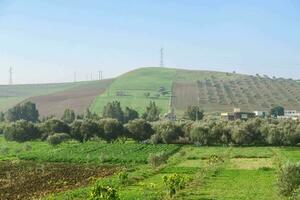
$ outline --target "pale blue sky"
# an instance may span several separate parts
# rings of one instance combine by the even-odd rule
[[[100,0],[96,1],[82,0],[0,0],[0,84],[8,83],[8,69],[11,65],[14,70],[14,83],[54,82],[72,81],[74,70],[78,75],[78,79],[84,80],[93,72],[95,77],[98,70],[104,70],[104,77],[111,77],[139,67],[159,65],[159,50],[162,45],[165,49],[165,65],[169,67],[210,70],[229,71],[236,71],[241,73],[254,74],[258,73],[300,79],[300,0],[294,0],[157,0]]]

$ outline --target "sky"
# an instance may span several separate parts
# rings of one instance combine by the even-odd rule
[[[42,0],[0,0],[0,84],[7,84],[9,79],[9,67],[13,67],[13,80],[14,84],[33,83],[62,82],[73,81],[75,71],[77,80],[96,79],[98,70],[103,71],[104,78],[113,77],[134,69],[142,67],[158,67],[160,62],[160,47],[164,48],[164,62],[166,67],[181,68],[201,70],[211,70],[242,73],[247,74],[265,74],[271,76],[300,79],[300,0],[168,0]]]

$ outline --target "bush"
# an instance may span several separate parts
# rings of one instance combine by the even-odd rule
[[[119,121],[115,119],[107,118],[108,119],[104,119],[100,120],[100,127],[103,131],[103,133],[102,138],[108,141],[111,141],[115,140],[119,137],[123,136],[124,131],[123,126]]]
[[[0,123],[0,135],[4,133],[5,125],[4,123]]]
[[[198,143],[202,145],[206,145],[210,144],[210,130],[208,126],[204,124],[195,124],[192,129],[190,135],[191,141],[195,143]]]
[[[71,137],[81,142],[84,142],[92,138],[92,137],[99,136],[99,137],[103,136],[103,131],[98,123],[91,119],[87,119],[83,120],[75,120],[71,125]]]
[[[62,120],[66,123],[70,124],[70,123],[74,122],[74,121],[76,118],[75,112],[74,111],[70,109],[66,109],[64,112],[64,113],[61,119]]]
[[[128,136],[133,139],[139,141],[143,141],[148,139],[153,135],[154,131],[151,126],[148,122],[142,119],[136,119],[131,121],[125,126],[129,133],[128,133],[129,135]]]
[[[147,121],[151,122],[158,121],[159,119],[160,111],[158,107],[156,106],[155,102],[150,101],[150,103],[148,107],[146,107],[146,110],[144,114],[143,112],[142,118],[146,120]]]
[[[278,176],[278,185],[279,193],[283,196],[288,197],[292,197],[294,194],[299,189],[300,185],[300,162],[296,163],[288,163],[282,166],[279,171]]]
[[[112,101],[114,102],[109,102],[105,107],[104,105],[103,114],[103,118],[111,118],[116,119],[122,122],[123,122],[124,118],[124,113],[122,109],[119,101]]]
[[[126,106],[124,113],[124,123],[128,123],[131,119],[132,120],[139,118],[139,115],[137,111],[131,108],[127,107]]]
[[[184,189],[188,181],[188,178],[185,176],[181,175],[174,173],[176,174],[174,174],[167,176],[163,176],[163,182],[165,186],[166,186],[168,190],[168,194],[171,198],[180,190]]]
[[[159,135],[159,138],[160,136],[162,142],[168,144],[174,142],[179,139],[180,136],[183,136],[184,133],[183,132],[179,126],[172,122],[168,121],[163,121],[159,122],[156,122],[154,125],[155,134]]]
[[[61,143],[70,139],[71,138],[69,134],[63,133],[56,133],[52,135],[51,135],[47,138],[47,142],[52,145],[57,145]]]
[[[39,113],[37,109],[35,104],[31,102],[25,102],[27,103],[19,104],[11,108],[5,113],[5,118],[7,121],[14,122],[20,120],[25,120],[33,122],[37,122],[39,117]]]
[[[19,120],[19,121],[14,122],[6,126],[4,130],[4,135],[6,140],[11,141],[23,142],[40,138],[40,134],[38,129],[37,128],[33,123],[23,120]]]
[[[50,120],[46,120],[44,123],[40,124],[40,130],[42,133],[42,139],[45,139],[49,137],[47,136],[53,135],[55,133],[70,133],[70,129],[69,125],[61,120],[55,119],[48,119]]]
[[[201,110],[199,106],[188,106],[187,111],[186,109],[185,116],[189,119],[194,121],[198,120],[202,120],[204,116],[204,114],[203,110]]]
[[[99,183],[96,183],[92,189],[92,192],[91,190],[89,200],[120,200],[119,196],[116,189],[112,186],[105,186]]]
[[[154,168],[155,168],[161,165],[166,163],[168,158],[168,155],[166,153],[162,152],[163,153],[154,154],[150,154],[148,158],[148,163]]]

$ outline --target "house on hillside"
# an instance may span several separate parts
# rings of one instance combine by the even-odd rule
[[[264,118],[268,116],[269,114],[269,112],[265,111],[254,111],[255,116],[258,117]]]
[[[251,118],[254,118],[255,117],[255,113],[253,112],[244,112],[239,109],[241,108],[234,108],[234,109],[233,113],[221,113],[221,117],[222,119],[231,120],[231,121],[234,120],[247,120]]]
[[[300,119],[300,113],[298,112],[296,111],[298,110],[285,110],[284,112],[284,116],[277,116],[277,119],[291,119],[296,120]]]

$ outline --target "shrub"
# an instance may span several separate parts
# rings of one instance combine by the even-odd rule
[[[20,120],[25,120],[33,122],[37,122],[39,117],[39,113],[37,109],[35,104],[31,102],[25,102],[27,103],[19,104],[8,110],[5,114],[5,118],[7,121],[14,122]]]
[[[164,143],[168,144],[173,142],[179,139],[180,136],[183,136],[184,133],[183,132],[180,128],[179,126],[172,122],[168,121],[162,121],[154,124],[155,135],[156,134],[158,134],[160,137],[163,143]]]
[[[161,165],[166,163],[168,158],[168,155],[166,153],[162,152],[163,153],[154,154],[150,154],[148,158],[148,163],[154,168],[155,168]]]
[[[131,120],[133,120],[139,118],[139,115],[137,111],[131,108],[127,107],[126,106],[124,113],[124,123],[126,123],[130,121]]]
[[[64,112],[64,113],[61,119],[62,120],[66,123],[70,124],[71,123],[76,119],[76,116],[74,111],[70,109],[66,109]]]
[[[103,135],[103,131],[98,123],[91,119],[87,119],[87,118],[83,120],[75,120],[71,125],[71,137],[81,142],[84,142],[92,138],[93,137],[97,136],[101,137]]]
[[[52,135],[51,135],[47,138],[47,142],[52,145],[57,145],[61,143],[70,139],[71,138],[69,134],[63,133],[56,133]]]
[[[89,200],[120,200],[119,196],[116,189],[112,186],[105,186],[99,183],[96,183],[93,187],[90,193],[90,195]]]
[[[191,141],[195,143],[198,143],[202,145],[206,145],[210,143],[210,130],[208,126],[204,124],[195,124],[192,129],[190,135]]]
[[[162,139],[160,135],[159,134],[155,134],[151,136],[150,141],[151,144],[158,144],[162,143]]]
[[[155,102],[150,101],[150,103],[148,107],[146,107],[146,111],[143,113],[142,118],[146,120],[147,121],[153,122],[154,121],[158,121],[159,119],[160,111],[158,107],[156,106]]]
[[[189,119],[194,121],[198,120],[202,120],[204,116],[204,114],[203,110],[201,110],[199,106],[188,106],[187,111],[186,109],[185,116]]]
[[[163,182],[165,186],[166,186],[168,191],[168,195],[172,198],[177,192],[178,191],[184,189],[187,183],[188,179],[186,176],[181,175],[174,173],[176,174],[174,174],[167,176],[168,175],[163,176]]]
[[[70,133],[70,129],[69,125],[61,120],[55,119],[48,119],[50,120],[46,120],[44,123],[40,124],[40,130],[42,133],[42,139],[46,139],[49,135],[53,135],[55,133]]]
[[[123,171],[119,173],[118,176],[119,182],[124,185],[125,184],[128,182],[128,178],[129,174],[127,172]]]
[[[282,166],[279,171],[278,174],[278,185],[279,193],[283,196],[288,197],[292,197],[295,192],[299,189],[300,185],[300,162],[296,163],[288,163]]]
[[[148,139],[153,135],[154,131],[149,123],[143,119],[136,119],[131,121],[125,126],[129,133],[128,133],[129,135],[128,136],[133,139],[139,141],[147,140]]]
[[[103,118],[111,118],[119,120],[119,121],[123,122],[124,118],[124,112],[123,112],[119,101],[112,101],[114,102],[109,102],[105,107],[104,105],[103,114]]]
[[[6,140],[11,141],[23,142],[36,139],[40,137],[40,135],[39,131],[36,126],[32,123],[24,120],[20,120],[15,122],[14,122],[6,126],[4,130],[4,135]]]
[[[124,131],[123,126],[119,121],[115,119],[107,118],[108,119],[104,119],[100,120],[100,127],[103,131],[103,136],[102,134],[103,139],[108,140],[106,141],[111,141],[115,140],[119,137],[123,135]]]

